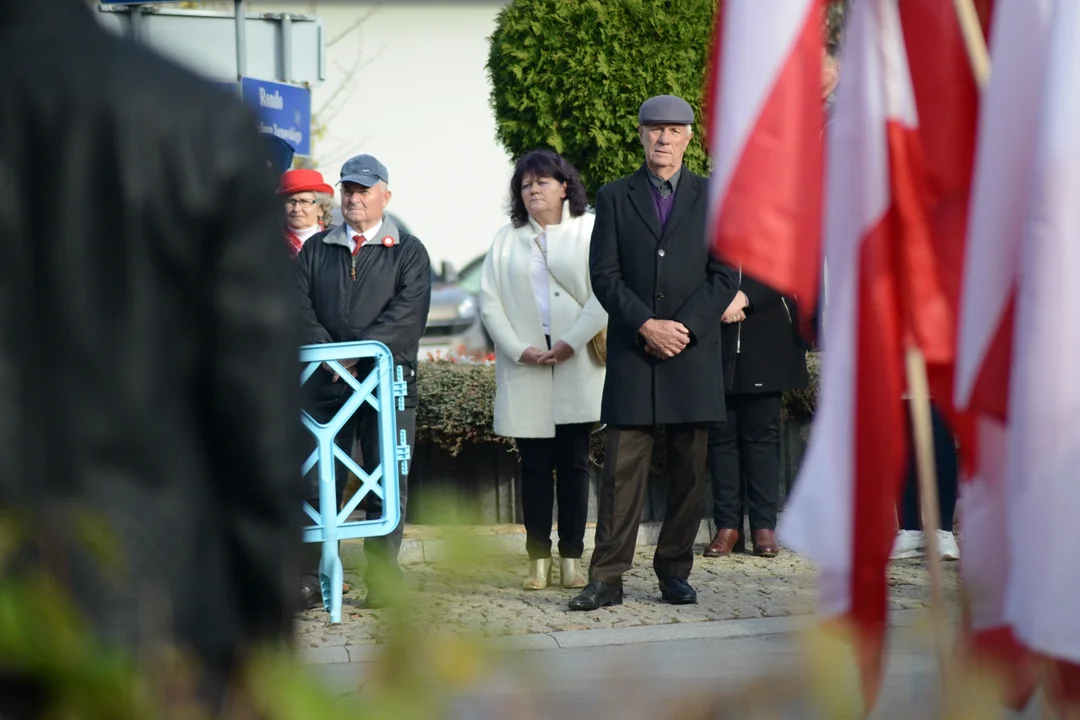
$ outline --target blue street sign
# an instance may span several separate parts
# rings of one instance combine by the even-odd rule
[[[310,155],[311,147],[310,139],[311,127],[311,94],[309,89],[287,84],[244,77],[241,81],[242,96],[255,110],[258,116],[260,132],[270,133],[286,141],[296,149],[296,155],[305,156]]]

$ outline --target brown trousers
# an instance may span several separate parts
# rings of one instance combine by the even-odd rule
[[[623,574],[632,566],[638,530],[645,501],[656,429],[651,427],[608,428],[605,465],[599,495],[595,547],[590,567],[590,579],[612,584],[621,584]],[[666,511],[654,556],[653,567],[658,578],[688,577],[693,565],[693,546],[703,513],[705,465],[707,450],[707,425],[666,425],[666,470],[667,490]]]

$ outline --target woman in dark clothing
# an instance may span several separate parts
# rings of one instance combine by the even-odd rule
[[[959,467],[957,450],[954,437],[945,419],[936,406],[932,406],[932,428],[939,501],[938,552],[942,560],[959,560],[959,547],[952,531],[957,500]],[[925,549],[925,537],[923,532],[915,455],[913,446],[909,452],[908,475],[898,511],[899,529],[891,555],[891,559],[903,559],[923,556]]]
[[[703,556],[718,557],[743,548],[744,487],[755,555],[774,557],[779,551],[774,535],[779,503],[780,460],[779,437],[782,394],[786,390],[805,387],[808,381],[804,344],[798,334],[797,311],[794,301],[749,277],[740,276],[740,291],[746,295],[749,305],[744,311],[724,313],[721,339],[726,387],[727,422],[710,425],[707,463],[713,495],[713,510],[717,531]]]

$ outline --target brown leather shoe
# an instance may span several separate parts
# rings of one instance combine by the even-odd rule
[[[779,547],[776,541],[774,530],[759,529],[752,531],[753,552],[756,556],[767,557],[775,557],[779,552]]]
[[[739,531],[735,529],[725,528],[719,528],[713,539],[703,552],[703,557],[720,557],[728,555],[735,550],[739,542]]]

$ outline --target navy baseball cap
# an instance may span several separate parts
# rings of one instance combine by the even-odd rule
[[[366,154],[353,157],[343,164],[341,171],[340,183],[350,182],[358,184],[364,187],[372,187],[380,181],[388,183],[388,171],[384,165],[372,156]]]

